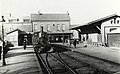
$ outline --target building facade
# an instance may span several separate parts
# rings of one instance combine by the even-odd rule
[[[101,28],[102,42],[108,43],[109,46],[113,46],[116,47],[114,46],[118,47],[119,46],[120,48],[120,43],[119,45],[120,41],[120,34],[119,36],[120,32],[120,18],[118,17],[119,18],[114,18],[110,20],[103,23],[102,22]]]
[[[72,28],[71,29],[71,30],[75,29],[76,30],[80,30],[79,34],[81,34],[79,35],[85,34],[84,38],[85,37],[83,41],[87,41],[87,40],[91,39],[92,42],[99,43],[101,44],[102,42],[102,46],[104,44],[106,46],[115,46],[115,44],[117,48],[118,47],[120,42],[118,41],[120,41],[119,38],[120,38],[119,35],[120,37],[119,33],[120,35],[120,30],[117,29],[120,29],[120,16],[115,14],[108,16],[92,21],[87,23],[87,24]],[[113,32],[115,33],[112,33]]]
[[[5,36],[5,40],[9,41],[14,44],[14,46],[24,45],[23,44],[24,38],[28,38],[27,39],[29,43],[27,44],[32,44],[32,36],[33,32],[35,32],[40,31],[40,27],[43,26],[43,30],[46,32],[47,32],[50,42],[65,42],[66,39],[71,38],[72,34],[73,33],[69,30],[70,28],[70,18],[69,14],[65,13],[67,14],[32,14],[29,16],[25,16],[21,18],[16,18],[12,17],[8,18],[7,22],[4,23],[4,31],[6,35]]]
[[[69,14],[31,14],[31,20],[33,28],[33,32],[40,31],[40,27],[43,26],[43,30],[46,32],[47,32],[50,42],[62,42],[66,39],[70,38],[72,33],[69,29],[70,29],[70,18]]]
[[[31,23],[30,18],[29,16],[21,18],[17,19],[19,18],[14,18],[10,17],[8,20],[8,22],[4,23],[4,30],[5,36],[4,37],[6,38],[3,38],[7,41],[9,41],[13,44],[15,45],[13,46],[18,46],[23,45],[24,38],[27,38],[28,44],[32,44],[32,39],[31,41],[32,37],[32,27]]]

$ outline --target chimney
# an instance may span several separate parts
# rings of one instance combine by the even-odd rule
[[[69,14],[69,12],[67,11],[68,16]]]
[[[39,10],[38,13],[39,15],[43,15],[42,14]]]
[[[2,22],[5,22],[4,16],[2,14]]]
[[[9,13],[10,18],[11,17],[11,13]]]

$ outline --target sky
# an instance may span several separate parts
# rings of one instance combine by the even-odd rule
[[[120,0],[0,0],[0,16],[3,15],[9,15],[11,12],[11,15],[16,17],[23,16],[30,16],[31,13],[38,13],[39,10],[42,13],[67,13],[67,11],[69,12],[71,20],[71,24],[80,24],[82,25],[91,21],[107,16],[114,14],[120,14]]]

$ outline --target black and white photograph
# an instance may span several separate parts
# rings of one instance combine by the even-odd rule
[[[120,0],[0,0],[0,74],[120,74]]]

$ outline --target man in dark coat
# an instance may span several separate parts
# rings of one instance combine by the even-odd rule
[[[24,43],[24,51],[26,48],[26,40],[25,38],[23,45]]]
[[[0,45],[0,61],[1,59],[2,47]]]

